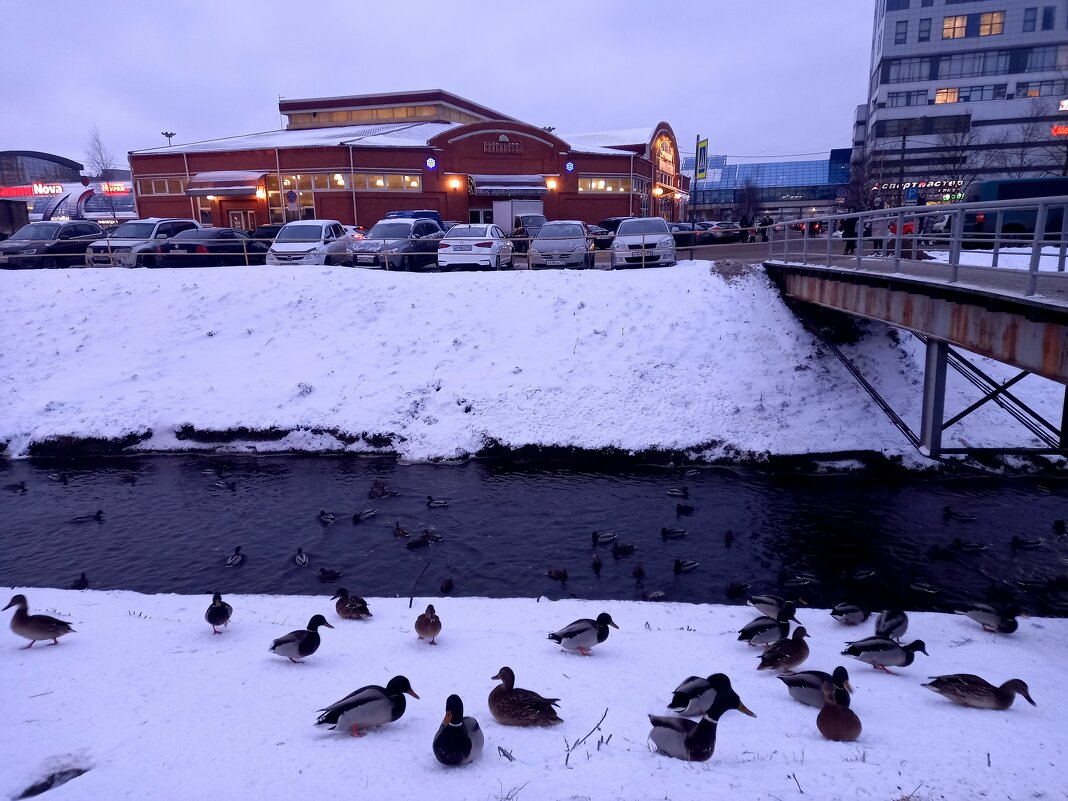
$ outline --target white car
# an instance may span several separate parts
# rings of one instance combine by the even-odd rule
[[[203,227],[200,223],[191,219],[173,218],[147,218],[127,221],[118,226],[108,237],[91,243],[85,253],[86,266],[145,267],[156,267],[160,243],[183,231]]]
[[[619,224],[611,246],[611,264],[613,268],[631,267],[664,266],[676,264],[676,254],[675,243],[665,220],[659,217],[646,217],[644,218],[628,218]]]
[[[514,248],[512,243],[498,226],[493,224],[457,224],[452,227],[438,243],[437,262],[439,269],[495,269],[510,268],[514,267],[513,254]]]
[[[289,222],[283,225],[267,253],[266,265],[322,265],[327,263],[327,257],[337,246],[338,241],[352,237],[338,220],[312,219]]]

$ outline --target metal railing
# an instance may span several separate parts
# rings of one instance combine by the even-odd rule
[[[1068,195],[992,202],[977,202],[935,206],[908,206],[853,213],[824,215],[775,223],[771,228],[769,257],[787,260],[799,256],[804,263],[838,266],[872,267],[889,258],[898,270],[902,261],[932,261],[931,252],[945,252],[947,274],[951,281],[958,281],[962,250],[990,250],[990,263],[978,265],[997,269],[1006,248],[1023,249],[1029,259],[1026,295],[1034,295],[1039,270],[1065,271],[1068,252]]]

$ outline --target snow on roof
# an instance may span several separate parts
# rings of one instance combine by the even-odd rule
[[[579,146],[587,146],[601,148],[609,148],[633,145],[647,146],[655,133],[656,126],[648,126],[646,127],[598,132],[567,134],[559,134],[560,138],[570,143],[577,151]]]

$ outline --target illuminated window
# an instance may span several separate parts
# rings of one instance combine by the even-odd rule
[[[935,100],[936,104],[956,103],[959,102],[959,90],[956,88],[936,89]]]
[[[1005,12],[1003,11],[981,13],[980,17],[979,36],[999,35],[1003,33],[1004,27]]]
[[[951,39],[964,38],[966,34],[967,24],[967,15],[959,15],[957,16],[948,16],[944,18],[942,39]]]
[[[630,178],[614,177],[580,177],[578,181],[578,192],[584,192],[607,193],[627,193],[631,191]]]

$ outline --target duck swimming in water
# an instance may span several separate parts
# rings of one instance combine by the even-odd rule
[[[372,519],[377,513],[377,508],[368,508],[354,513],[352,517],[352,522],[355,524]]]
[[[673,572],[677,575],[695,570],[699,566],[699,562],[695,560],[686,560],[675,558],[673,566]]]
[[[233,554],[228,557],[225,563],[226,567],[237,567],[243,564],[245,560],[245,555],[241,553],[243,547],[239,546],[236,546]]]
[[[448,502],[443,500],[436,500],[431,496],[427,495],[426,498],[426,504],[427,508],[444,508],[448,506]]]
[[[87,577],[86,572],[82,572],[79,578],[74,581],[71,585],[71,589],[78,590],[85,590],[89,588],[89,581]]]
[[[320,568],[318,575],[318,579],[322,582],[334,582],[341,578],[343,575],[342,571],[324,568]]]
[[[558,581],[563,584],[567,582],[568,576],[568,571],[564,568],[550,568],[545,571],[545,575],[554,581]]]
[[[595,546],[612,543],[616,540],[616,534],[609,531],[592,531],[592,544]]]
[[[319,522],[325,526],[328,526],[332,524],[336,521],[336,515],[325,511],[326,510],[321,510],[318,515]]]
[[[676,539],[680,539],[687,536],[688,531],[684,529],[675,527],[661,527],[661,536],[662,540]]]
[[[689,499],[689,493],[688,488],[684,487],[678,488],[671,488],[667,490],[667,495],[675,497],[680,497],[685,499]]]
[[[78,523],[86,523],[93,522],[102,523],[104,514],[102,510],[97,510],[94,514],[77,516],[73,518],[73,522]]]
[[[309,557],[304,553],[302,548],[298,547],[296,555],[294,557],[294,562],[296,566],[301,567],[309,565]]]

